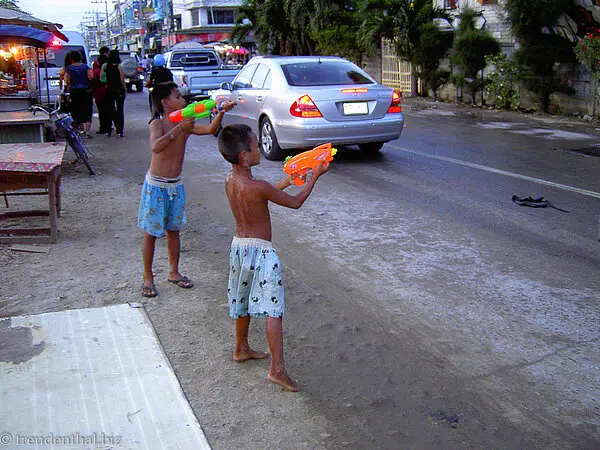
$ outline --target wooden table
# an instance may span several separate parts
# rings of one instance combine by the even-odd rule
[[[37,217],[49,216],[49,228],[0,228],[0,243],[55,243],[57,239],[57,218],[60,214],[61,205],[60,196],[60,165],[62,161],[65,146],[52,143],[25,143],[21,144],[0,144],[0,209],[2,196],[8,206],[8,197],[14,195],[48,195],[49,210],[35,210],[12,212],[0,214],[0,221]]]
[[[0,111],[5,112],[24,110],[28,110],[32,102],[32,100],[28,93],[7,93],[5,94],[0,94]]]
[[[7,112],[0,112],[0,144],[19,143],[36,143],[44,142],[44,124],[48,122],[48,115],[43,113],[39,113],[35,115],[29,111],[25,111]]]

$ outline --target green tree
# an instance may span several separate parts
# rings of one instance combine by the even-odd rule
[[[18,0],[0,0],[0,7],[4,8],[18,11],[22,11],[20,7],[18,5]]]
[[[586,67],[592,78],[593,108],[593,115],[598,116],[597,106],[599,102],[598,82],[600,81],[600,35],[596,35],[589,33],[575,46],[575,54],[578,61]]]
[[[503,109],[517,110],[520,105],[520,94],[517,86],[517,82],[519,75],[519,67],[515,60],[502,53],[497,53],[499,54],[487,56],[487,63],[494,66],[494,71],[488,75],[486,82],[486,92],[494,98],[496,107]]]
[[[462,11],[459,15],[459,25],[454,42],[452,54],[452,59],[454,63],[460,70],[460,74],[454,77],[455,84],[466,87],[471,95],[472,103],[475,104],[476,95],[482,88],[484,84],[483,75],[483,70],[486,66],[486,56],[500,52],[500,46],[497,40],[486,31],[475,27],[475,20],[481,13],[469,8]]]
[[[411,62],[413,70],[412,77],[411,95],[417,96],[417,81],[419,70],[418,64],[419,60],[418,49],[425,25],[433,23],[437,19],[442,19],[450,22],[449,14],[443,9],[433,6],[432,0],[365,0],[362,8],[364,12],[364,19],[361,27],[360,40],[368,47],[378,47],[382,37],[390,39],[394,44],[399,57]]]
[[[312,31],[311,35],[316,47],[316,52],[321,54],[342,56],[361,65],[363,56],[371,52],[372,48],[360,40],[360,27],[363,20],[362,13],[357,2],[353,0],[340,3],[330,3],[328,8],[316,16],[319,20],[314,20],[312,26]]]
[[[525,86],[539,97],[540,106],[547,113],[550,105],[550,97],[553,92],[563,92],[568,93],[573,91],[557,75],[555,71],[555,64],[575,62],[572,44],[555,31],[559,18],[564,14],[573,11],[574,5],[573,0],[546,0],[542,1],[520,0],[507,0],[506,9],[512,30],[519,40],[520,46],[515,55],[516,60],[523,66],[522,79]]]
[[[422,32],[415,53],[415,61],[419,69],[419,76],[423,81],[425,85],[425,93],[429,89],[431,89],[436,100],[439,88],[449,81],[450,72],[446,70],[439,70],[440,60],[444,58],[448,51],[452,46],[454,36],[452,32],[445,31],[439,28],[435,23],[431,22],[423,26]]]
[[[294,0],[283,1],[279,0],[245,0],[243,5],[239,8],[234,29],[232,33],[233,41],[239,43],[252,31],[256,36],[259,50],[264,53],[271,53],[277,55],[291,55],[302,54],[302,50],[298,48],[297,33],[292,25],[286,5]]]
[[[358,27],[360,22],[356,2],[359,0],[247,0],[239,9],[233,34],[234,41],[239,42],[247,37],[250,32],[254,33],[257,39],[259,48],[262,52],[283,55],[310,55],[318,51],[346,56],[352,55],[354,60],[358,51],[350,44],[354,42],[356,47]]]

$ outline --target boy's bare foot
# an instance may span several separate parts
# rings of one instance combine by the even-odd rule
[[[271,373],[271,371],[268,375],[268,379],[272,382],[281,386],[290,391],[295,392],[299,392],[299,387],[296,381],[291,379],[286,372],[280,373]]]
[[[267,357],[269,353],[259,352],[250,349],[246,351],[235,351],[234,353],[233,360],[236,362],[243,362],[252,359],[263,359]]]

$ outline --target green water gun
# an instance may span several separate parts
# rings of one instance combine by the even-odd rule
[[[202,101],[191,104],[180,110],[175,111],[170,114],[169,118],[171,122],[176,123],[181,122],[185,118],[192,118],[198,119],[205,118],[210,116],[211,110],[215,108],[215,101],[211,99],[207,99]]]

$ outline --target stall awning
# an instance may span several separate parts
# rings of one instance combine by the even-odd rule
[[[0,7],[0,25],[12,25],[30,27],[42,31],[50,32],[66,42],[68,42],[68,38],[58,30],[62,29],[62,25],[49,22],[36,18],[26,13],[5,8]]]
[[[0,43],[28,45],[40,48],[46,48],[52,41],[54,35],[50,32],[24,26],[10,25],[0,25]]]

